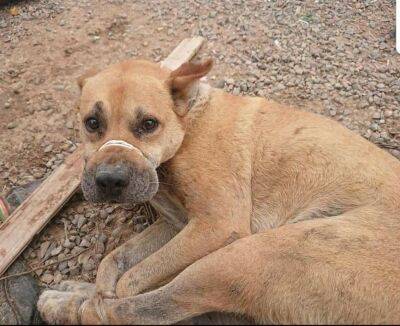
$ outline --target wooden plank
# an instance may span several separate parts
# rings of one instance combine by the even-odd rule
[[[171,53],[166,59],[161,62],[161,66],[169,69],[174,70],[180,67],[184,63],[190,61],[196,54],[198,52],[204,41],[203,37],[197,36],[199,37],[188,38],[183,40]]]
[[[82,150],[80,146],[74,153],[68,156],[64,163],[41,184],[13,213],[4,223],[0,225],[0,275],[4,272],[26,247],[37,233],[39,233],[50,220],[68,200],[75,192],[79,185],[83,167]]]
[[[63,164],[59,167],[19,206],[3,224],[0,224],[0,277],[12,263],[23,251],[28,245],[34,236],[39,233],[78,189],[83,168],[83,162],[82,155],[84,146],[80,145],[73,154],[68,157]],[[183,40],[161,64],[162,66],[173,70],[193,58],[201,46],[204,40],[202,37],[196,37]]]

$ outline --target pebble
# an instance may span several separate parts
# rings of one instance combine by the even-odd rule
[[[18,126],[17,122],[14,121],[8,124],[7,125],[7,129],[13,129],[17,127]]]
[[[46,241],[42,243],[39,250],[39,259],[43,259],[50,245],[50,242],[48,241]]]
[[[53,283],[54,277],[54,276],[48,273],[45,274],[40,278],[43,283],[50,284],[52,281]]]
[[[56,256],[61,253],[62,250],[62,246],[59,246],[57,247],[51,251],[51,256]]]
[[[90,242],[86,239],[82,239],[81,243],[79,244],[81,248],[82,247],[88,247],[90,246]]]
[[[44,153],[48,153],[52,151],[53,149],[53,145],[49,144],[51,145],[46,146],[44,150]]]
[[[80,215],[77,221],[77,228],[80,229],[81,229],[82,226],[87,222],[87,218],[82,215]]]

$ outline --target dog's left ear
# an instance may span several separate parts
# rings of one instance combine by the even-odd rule
[[[78,85],[80,89],[81,91],[83,87],[89,78],[95,76],[99,71],[99,70],[95,68],[92,68],[90,69],[77,79],[77,80]]]
[[[192,63],[186,63],[181,66],[177,69],[171,72],[169,79],[167,81],[169,87],[175,103],[175,111],[178,115],[183,116],[187,113],[191,106],[191,96],[194,88],[199,79],[203,77],[211,70],[213,63],[212,59],[208,59],[203,62],[198,64]]]

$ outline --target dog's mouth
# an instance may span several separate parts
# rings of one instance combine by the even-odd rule
[[[141,203],[151,200],[156,193],[159,185],[157,172],[155,168],[149,165],[145,168],[139,168],[130,162],[126,161],[112,164],[105,163],[101,163],[91,168],[85,167],[83,174],[81,185],[85,197],[89,202],[100,203]]]

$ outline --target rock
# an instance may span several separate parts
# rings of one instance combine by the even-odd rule
[[[101,233],[100,235],[99,233],[98,240],[99,242],[104,244],[104,242],[105,244],[107,240],[107,236],[103,233]]]
[[[400,159],[400,150],[394,149],[393,148],[390,152],[392,153],[392,155],[399,159]]]
[[[105,223],[107,226],[114,218],[114,216],[112,215],[110,215],[106,218]]]
[[[78,245],[81,247],[86,247],[86,248],[90,246],[90,242],[86,239],[82,239],[81,243]]]
[[[68,264],[67,261],[65,261],[61,262],[58,266],[58,269],[60,272],[68,268]]]
[[[62,246],[59,246],[55,248],[51,251],[51,256],[56,256],[61,253],[62,249]]]
[[[374,112],[373,117],[373,119],[378,119],[378,121],[381,117],[381,116],[380,112]]]
[[[80,229],[81,229],[82,226],[87,222],[87,218],[82,215],[80,215],[77,221],[77,228]]]
[[[53,145],[49,144],[51,145],[46,146],[44,150],[44,153],[48,153],[52,151],[53,149]]]
[[[224,88],[225,84],[226,86],[226,83],[224,79],[222,79],[217,82],[215,87],[218,88],[222,88],[220,89]]]
[[[106,208],[106,212],[109,214],[113,213],[115,209],[115,208],[111,206]]]
[[[16,128],[18,124],[16,124],[18,123],[14,121],[8,124],[7,125],[7,129],[12,129]]]
[[[61,273],[59,272],[57,272],[54,277],[54,283],[57,284],[58,284],[62,281],[63,277]]]
[[[70,249],[71,249],[75,246],[74,245],[69,239],[66,239],[63,244],[64,247]]]
[[[378,131],[379,129],[379,125],[377,123],[373,123],[370,125],[370,129],[374,131]]]
[[[87,272],[90,271],[94,270],[96,266],[95,266],[94,262],[90,259],[89,259],[83,263],[82,266],[82,270],[87,271]]]
[[[71,121],[67,121],[65,125],[67,129],[68,128],[69,129],[73,129],[74,127],[73,122]]]
[[[40,280],[44,283],[49,284],[53,282],[54,278],[55,277],[51,274],[47,273],[45,274],[42,276],[41,276]]]
[[[42,243],[40,247],[38,255],[40,260],[44,258],[47,251],[51,243],[48,241],[46,241]]]
[[[101,210],[99,214],[101,219],[106,219],[108,217],[108,213],[104,210]]]

